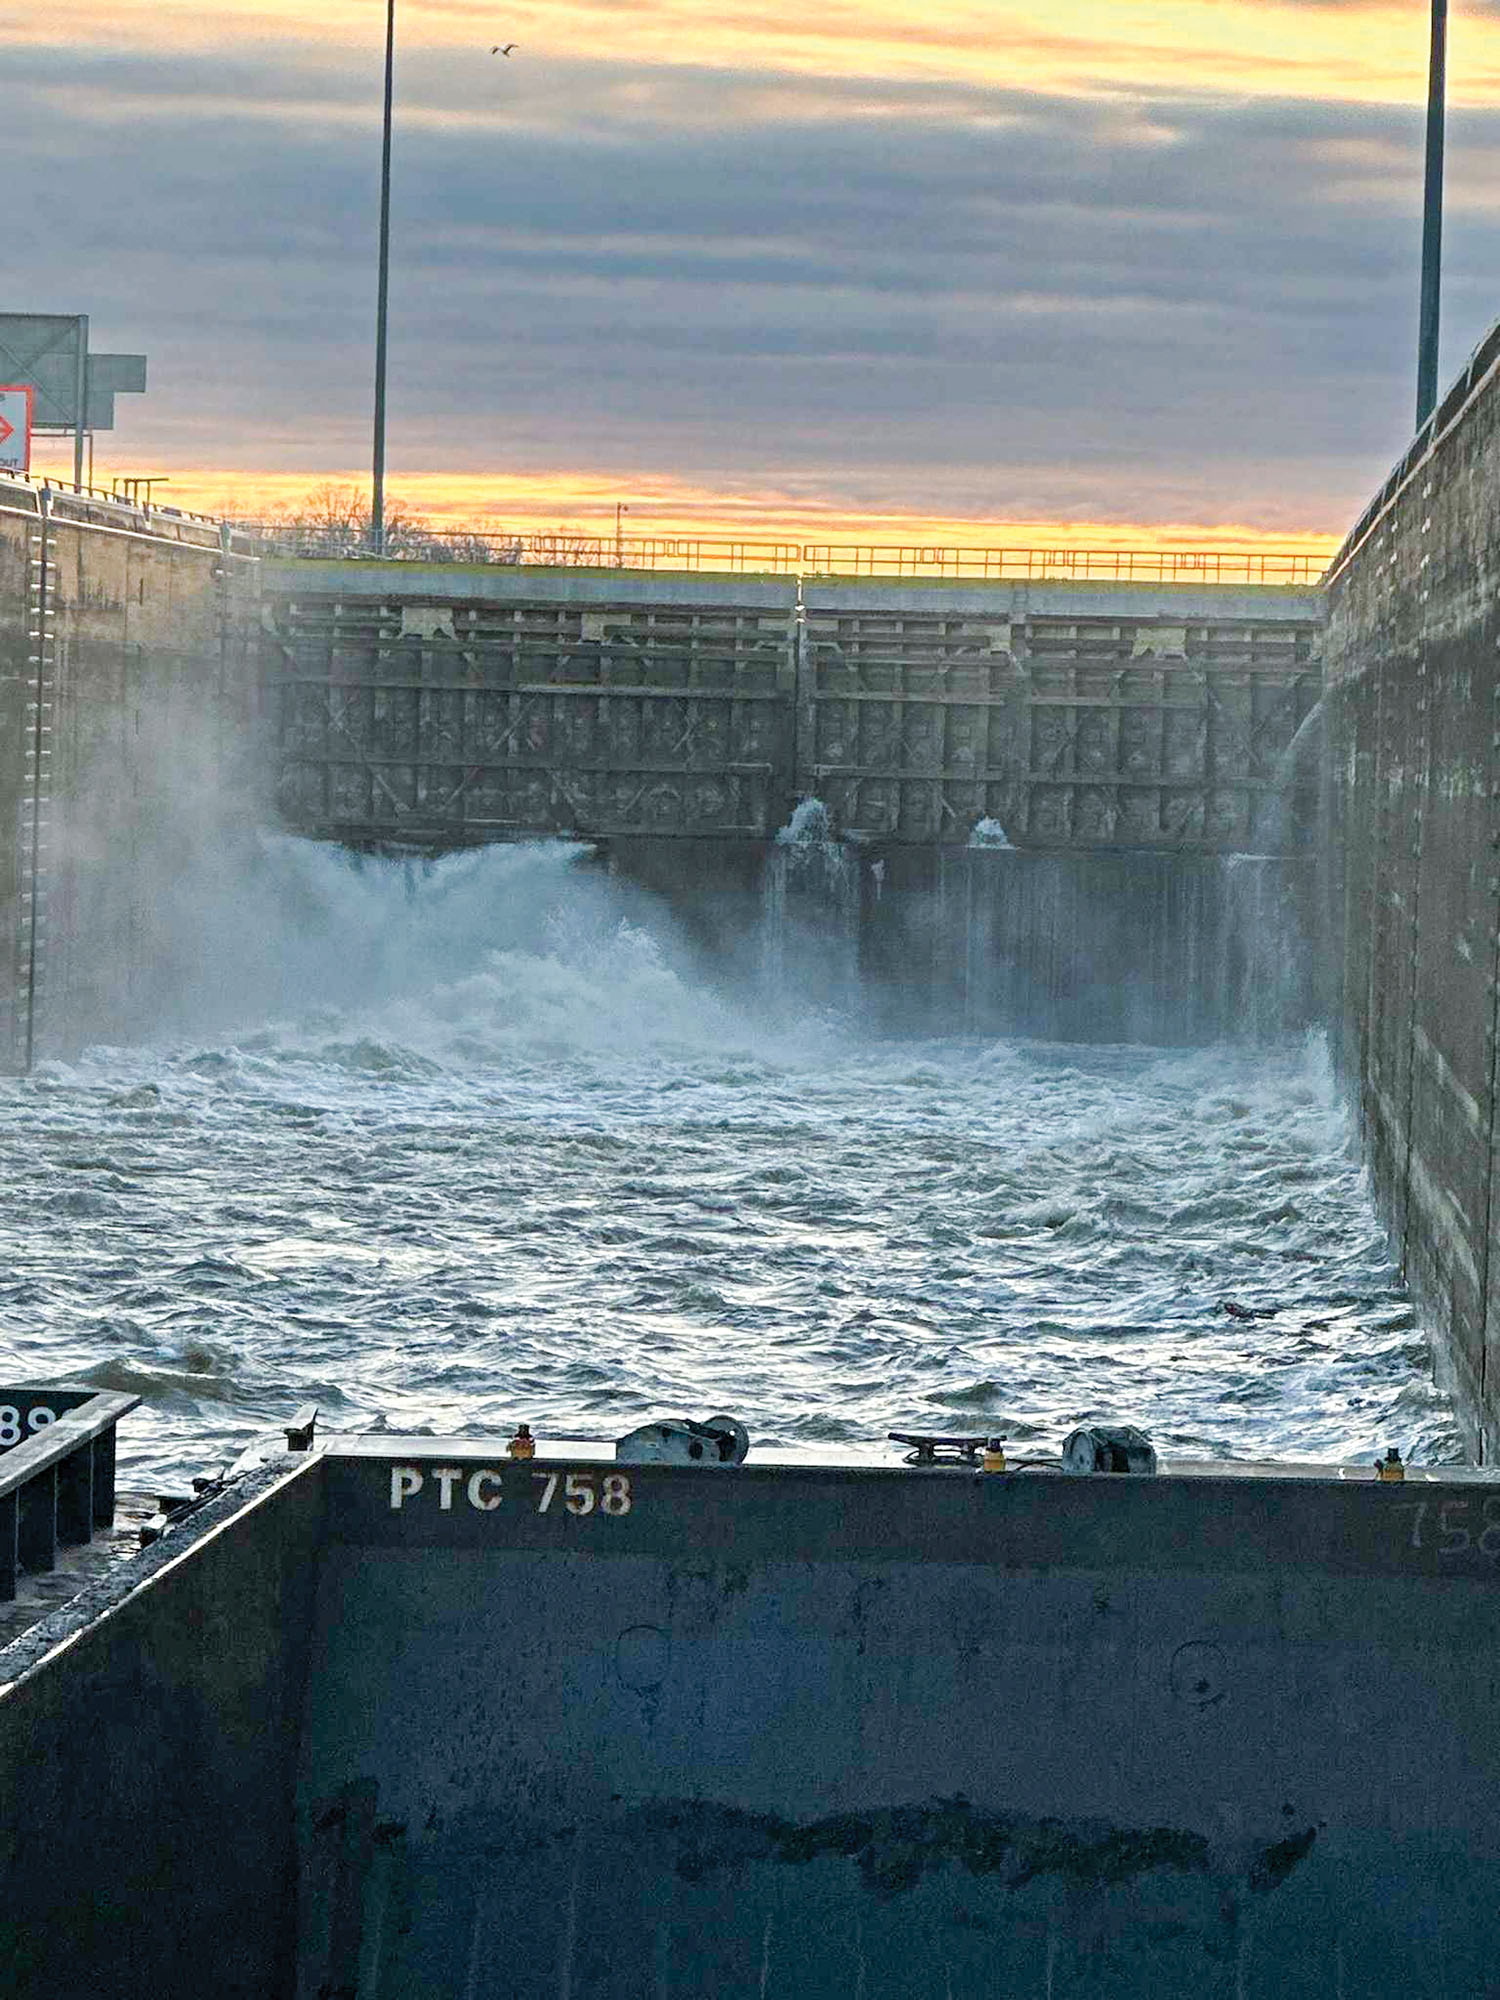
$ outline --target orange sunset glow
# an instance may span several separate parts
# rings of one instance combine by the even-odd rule
[[[1269,530],[1242,523],[1095,521],[960,516],[842,505],[836,495],[795,494],[770,488],[716,489],[662,477],[637,479],[629,485],[585,470],[527,479],[430,473],[405,474],[390,486],[390,500],[436,528],[464,526],[497,534],[566,531],[612,536],[622,507],[621,531],[631,538],[746,538],[805,543],[956,547],[1272,550],[1326,560],[1336,550],[1339,535],[1313,530]],[[152,489],[156,501],[195,512],[272,523],[298,514],[324,485],[368,502],[369,474],[364,469],[344,468],[315,481],[299,474],[237,473],[186,468],[166,476]],[[51,454],[57,476],[67,476],[65,455]]]

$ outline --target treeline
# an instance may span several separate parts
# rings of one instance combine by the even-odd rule
[[[352,558],[380,554],[393,559],[464,564],[487,563],[598,566],[615,561],[621,546],[613,537],[590,535],[571,528],[520,532],[489,521],[461,528],[438,525],[398,498],[386,502],[380,550],[375,547],[370,495],[359,487],[329,484],[313,488],[302,502],[234,523],[242,532],[251,533],[279,553],[307,557]]]

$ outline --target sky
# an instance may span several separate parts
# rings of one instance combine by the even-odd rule
[[[388,491],[437,521],[612,529],[618,503],[633,534],[726,533],[827,541],[1331,546],[1409,439],[1414,387],[1428,0],[858,0],[721,0],[398,0]],[[384,0],[0,0],[7,92],[0,129],[11,309],[90,313],[95,348],[147,352],[151,384],[97,441],[96,474],[166,475],[163,500],[246,515],[295,504],[315,484],[369,481]],[[1450,378],[1500,309],[1500,0],[1452,0],[1442,378]]]

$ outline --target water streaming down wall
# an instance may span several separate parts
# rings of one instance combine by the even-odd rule
[[[697,945],[711,974],[758,986],[767,1009],[833,1008],[882,1033],[983,1035],[1170,1045],[1269,1039],[1308,1027],[1318,1007],[1317,957],[1308,939],[1317,873],[1311,857],[1024,850],[1007,846],[899,847],[830,838],[826,814],[799,810],[784,839],[748,844],[631,841],[612,845],[608,865],[617,879],[652,890]]]
[[[961,1034],[1170,1045],[1269,1039],[1308,1027],[1319,1016],[1319,964],[1313,944],[1318,873],[1313,855],[1167,853],[1136,850],[1042,851],[984,842],[965,847],[884,845],[835,837],[823,803],[808,799],[771,843],[633,841],[610,844],[609,867],[615,878],[653,891],[697,945],[711,974],[759,986],[767,1009],[833,1008],[887,1034]]]
[[[833,838],[829,812],[821,800],[805,798],[765,853],[760,914],[760,963],[768,993],[794,1005],[832,1006],[847,1010],[860,1004],[861,864],[857,849]]]
[[[1303,955],[1295,942],[1294,863],[1260,856],[1202,857],[1130,853],[1085,855],[970,848],[889,855],[878,891],[867,898],[863,959],[882,1026],[895,1032],[929,1027],[974,1034],[1024,1034],[1064,1040],[1179,1044],[1274,1036],[1307,1025],[1313,1001]]]

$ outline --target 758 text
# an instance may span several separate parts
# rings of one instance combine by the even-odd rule
[[[1494,1563],[1500,1562],[1500,1494],[1489,1494],[1482,1502],[1451,1498],[1439,1502],[1427,1501],[1401,1502],[1398,1510],[1412,1517],[1407,1546],[1413,1550],[1435,1550],[1441,1557],[1477,1553]]]

